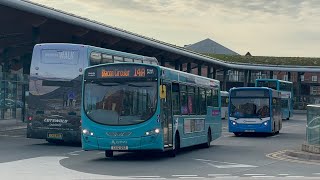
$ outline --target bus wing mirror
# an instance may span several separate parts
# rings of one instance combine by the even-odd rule
[[[166,86],[164,85],[160,85],[160,99],[165,99],[166,97]]]

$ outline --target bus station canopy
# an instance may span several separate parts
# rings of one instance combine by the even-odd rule
[[[22,0],[18,1],[6,0],[2,0],[0,3],[0,62],[6,66],[2,69],[10,68],[16,70],[25,67],[24,73],[28,73],[27,69],[30,65],[32,50],[35,44],[40,43],[71,43],[84,44],[111,49],[147,56],[156,57],[161,64],[167,66],[176,67],[181,64],[192,63],[196,65],[193,69],[200,65],[211,66],[217,70],[222,69],[253,70],[304,72],[320,72],[320,67],[306,66],[302,67],[298,66],[276,65],[264,65],[248,63],[234,63],[224,61],[195,52],[188,50],[184,48],[150,38],[121,29],[116,28],[108,25],[71,14],[28,1]]]

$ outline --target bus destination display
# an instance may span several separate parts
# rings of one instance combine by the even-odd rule
[[[140,66],[104,66],[102,67],[94,68],[87,71],[86,76],[86,78],[134,78],[146,78],[155,77],[157,76],[157,72],[156,68],[152,67]]]

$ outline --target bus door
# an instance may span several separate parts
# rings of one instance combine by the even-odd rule
[[[161,98],[161,116],[160,114],[161,124],[163,129],[164,147],[172,147],[173,143],[173,135],[172,116],[172,110],[171,91],[171,83],[164,83],[161,85],[163,85],[161,89],[159,90],[162,91],[164,94],[165,92],[165,98]]]

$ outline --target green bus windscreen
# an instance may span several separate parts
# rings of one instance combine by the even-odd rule
[[[267,87],[271,88],[275,90],[279,90],[277,88],[277,82],[275,81],[259,81],[261,80],[257,81],[257,87]]]

